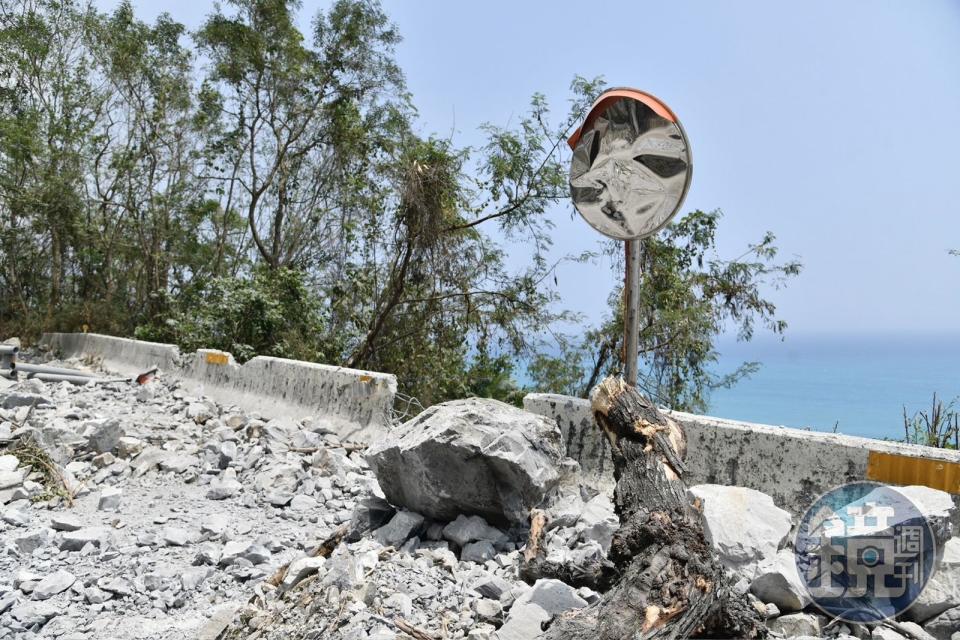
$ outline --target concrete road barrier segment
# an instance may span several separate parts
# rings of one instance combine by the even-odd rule
[[[108,370],[125,375],[133,376],[155,366],[166,372],[175,371],[179,366],[181,358],[179,350],[175,345],[149,342],[88,333],[44,333],[41,339],[41,345],[53,349],[65,357],[78,357],[95,361]]]
[[[686,480],[689,485],[706,483],[741,486],[756,489],[772,496],[777,505],[799,515],[821,495],[836,486],[856,480],[871,480],[892,484],[918,484],[950,492],[960,505],[960,452],[849,436],[728,420],[679,412],[670,412],[671,416],[683,425],[688,439],[687,465],[689,470]],[[524,409],[556,420],[563,434],[567,455],[578,461],[586,480],[601,489],[611,489],[614,483],[608,442],[595,425],[588,400],[553,394],[528,394],[524,400]]]
[[[392,375],[287,359],[259,356],[241,365],[236,363],[231,354],[221,351],[202,349],[193,354],[182,355],[176,346],[94,334],[46,333],[40,342],[65,358],[76,357],[94,361],[108,370],[133,376],[157,365],[164,374],[179,378],[185,387],[193,393],[208,395],[223,404],[235,405],[246,411],[257,412],[266,417],[314,418],[315,422],[331,429],[344,441],[369,442],[385,434],[391,425],[391,414],[397,387],[396,378]]]

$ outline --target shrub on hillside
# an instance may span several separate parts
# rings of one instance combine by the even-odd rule
[[[302,272],[289,269],[257,269],[249,278],[218,277],[184,292],[168,305],[170,311],[136,328],[136,336],[141,339],[176,343],[184,352],[203,348],[213,348],[230,352],[241,363],[257,355],[324,361],[326,354],[322,342],[326,334],[324,318],[317,297],[310,292]]]

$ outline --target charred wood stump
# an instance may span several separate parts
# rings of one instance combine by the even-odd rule
[[[613,539],[609,556],[615,581],[596,605],[556,617],[547,629],[546,637],[557,640],[606,640],[707,637],[758,638],[768,635],[762,617],[744,595],[736,592],[721,563],[705,539],[698,506],[690,503],[683,478],[685,447],[683,429],[620,378],[609,377],[591,392],[592,407],[599,427],[605,432],[612,446],[616,483],[614,502],[621,524]],[[535,569],[538,550],[528,548],[522,569]],[[599,576],[610,576],[611,570],[598,567]]]

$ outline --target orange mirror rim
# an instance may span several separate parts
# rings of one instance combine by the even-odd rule
[[[645,104],[658,115],[671,122],[676,123],[677,117],[667,105],[653,95],[636,89],[626,88],[618,88],[606,91],[595,101],[583,123],[568,140],[569,148],[574,149],[584,131],[588,130],[596,118],[604,112],[606,108],[618,100],[626,98],[637,100]]]

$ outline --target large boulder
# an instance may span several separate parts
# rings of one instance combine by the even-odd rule
[[[955,537],[947,541],[943,548],[942,557],[938,566],[932,575],[919,596],[908,611],[907,616],[911,619],[922,623],[952,608],[960,607],[960,537]]]
[[[912,485],[914,486],[893,487],[896,491],[905,496],[927,521],[938,544],[942,545],[951,538],[953,531],[952,521],[956,514],[956,506],[950,494],[939,490],[924,486]],[[881,488],[877,490],[882,497],[885,488]],[[871,499],[869,494],[863,501],[867,502]],[[893,521],[897,521],[895,516]]]
[[[808,636],[808,637],[819,638],[821,629],[820,620],[816,615],[805,613],[794,613],[792,614],[784,615],[768,622],[767,626],[774,632],[785,638]]]
[[[367,461],[374,472],[387,499],[392,503],[442,521],[451,521],[461,514],[478,514],[494,525],[526,524],[530,508],[539,504],[547,493],[559,480],[558,465],[563,457],[562,436],[554,421],[491,399],[470,398],[435,405],[401,426],[390,436],[371,446],[367,453]]]
[[[927,621],[924,625],[924,630],[938,640],[953,640],[956,636],[953,634],[960,634],[960,606],[947,610],[931,620]]]
[[[755,578],[759,565],[772,562],[790,532],[792,524],[791,513],[777,507],[769,495],[749,488],[706,484],[689,488],[691,499],[698,503],[701,510],[705,535],[708,541],[717,552],[725,567],[751,582]]]
[[[811,599],[806,587],[801,579],[797,568],[795,553],[787,548],[779,551],[773,560],[762,563],[758,568],[756,577],[751,583],[751,592],[765,603],[774,603],[779,610],[785,613],[801,611],[810,603]]]

